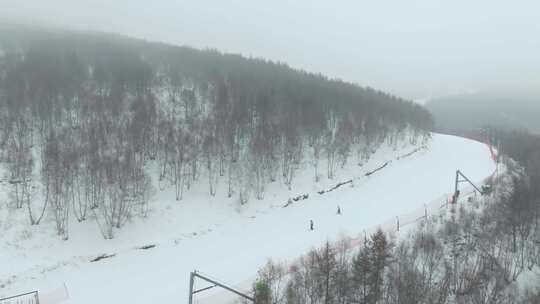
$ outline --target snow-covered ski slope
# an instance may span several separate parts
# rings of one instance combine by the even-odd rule
[[[495,169],[488,147],[481,143],[457,137],[434,134],[427,148],[402,158],[416,148],[408,146],[396,151],[384,147],[363,167],[351,163],[334,179],[314,183],[312,169],[306,168],[290,191],[278,183],[267,188],[265,199],[260,201],[252,200],[245,206],[238,206],[236,201],[224,199],[225,194],[219,192],[213,199],[208,195],[204,186],[192,190],[181,203],[174,201],[174,195],[167,191],[158,191],[152,204],[152,210],[146,219],[134,221],[118,232],[113,240],[102,240],[95,225],[73,225],[69,241],[60,241],[54,234],[54,229],[43,229],[54,223],[46,222],[39,228],[7,223],[8,213],[0,211],[0,297],[38,289],[43,296],[42,303],[47,304],[47,294],[66,284],[70,298],[66,303],[88,304],[105,303],[187,303],[189,283],[189,272],[195,269],[242,289],[248,287],[256,272],[269,258],[281,262],[292,261],[310,249],[345,236],[355,237],[386,223],[395,223],[396,217],[418,212],[423,215],[425,206],[436,202],[452,192],[455,170],[459,169],[474,181],[480,182],[492,174]],[[198,303],[224,303],[228,299],[223,292],[216,296],[215,292],[196,296]],[[352,178],[354,182],[322,195],[318,191]],[[308,193],[310,197],[283,208],[288,198]],[[102,253],[116,255],[96,262],[89,261]],[[367,177],[365,173],[381,166],[391,160],[385,168]],[[155,244],[154,248],[143,250],[136,247]],[[314,220],[314,231],[309,230],[309,220]],[[338,204],[341,209],[341,215],[336,214]],[[198,287],[208,286],[199,282]]]

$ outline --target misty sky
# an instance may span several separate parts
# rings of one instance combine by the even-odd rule
[[[226,51],[287,62],[292,66],[388,91],[410,99],[481,90],[494,87],[536,87],[540,85],[540,1],[454,0],[363,1],[359,0],[335,1],[292,1],[280,0],[266,1],[244,0],[159,0],[0,0],[0,20],[7,22],[35,23],[80,29],[87,29],[119,33],[137,37],[203,48],[208,47]]]

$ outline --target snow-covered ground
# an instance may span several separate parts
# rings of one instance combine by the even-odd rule
[[[52,221],[46,221],[40,228],[21,225],[25,215],[9,213],[4,206],[0,209],[0,297],[38,289],[44,296],[42,303],[47,304],[47,294],[65,285],[69,291],[69,303],[187,303],[190,271],[198,270],[244,290],[258,270],[271,258],[277,261],[291,261],[312,248],[344,236],[356,236],[385,223],[394,223],[397,217],[423,211],[425,205],[441,199],[453,191],[455,169],[459,169],[474,181],[482,181],[496,169],[488,148],[480,143],[461,138],[435,134],[428,148],[398,159],[415,149],[409,145],[397,151],[382,147],[363,168],[350,163],[335,179],[313,183],[313,171],[307,167],[297,178],[292,191],[277,182],[267,188],[265,199],[260,201],[252,200],[246,205],[239,207],[235,200],[225,198],[224,185],[215,197],[208,196],[205,183],[187,193],[184,200],[176,203],[172,190],[158,191],[151,205],[151,210],[147,218],[134,220],[117,233],[113,240],[103,240],[94,223],[73,225],[70,229],[70,240],[62,241],[55,236]],[[203,293],[197,297],[198,303],[210,303],[225,302],[226,296],[208,293],[206,300]],[[319,191],[353,178],[353,182],[320,196]],[[309,198],[283,208],[288,198],[309,193]],[[385,168],[368,177],[364,174],[382,165],[391,160]],[[103,253],[116,256],[96,262],[89,261]],[[136,249],[145,245],[157,245],[149,250]],[[309,220],[314,220],[314,231],[309,230]],[[338,204],[342,212],[341,216],[336,214]],[[6,199],[0,197],[0,205]]]

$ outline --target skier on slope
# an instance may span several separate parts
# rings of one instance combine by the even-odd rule
[[[314,229],[314,224],[313,220],[310,220],[310,230],[313,231]]]
[[[338,204],[337,210],[337,214],[340,215],[341,215],[341,210],[339,205]]]

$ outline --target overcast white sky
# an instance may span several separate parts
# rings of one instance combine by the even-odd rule
[[[306,0],[270,0],[266,1],[246,0],[115,0],[0,0],[0,20],[52,25],[80,29],[88,29],[126,34],[131,36],[201,48],[210,47],[224,51],[288,62],[292,66],[389,91],[407,98],[418,98],[497,87],[531,87],[540,85],[540,1],[458,0],[379,0],[375,1],[349,0],[336,1]]]

